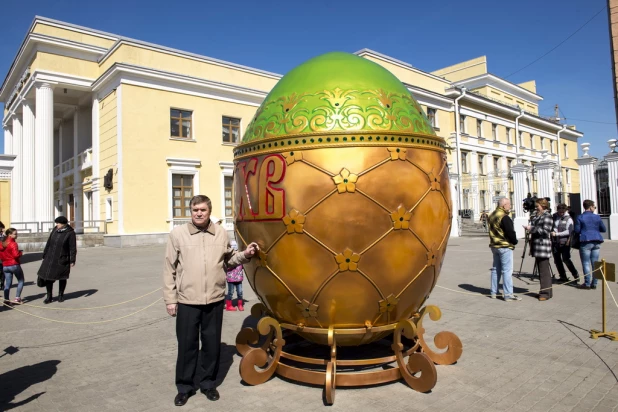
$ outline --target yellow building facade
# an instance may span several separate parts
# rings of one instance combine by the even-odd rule
[[[58,21],[36,17],[0,89],[0,99],[5,105],[3,124],[6,153],[13,156],[10,190],[0,186],[1,203],[6,191],[11,201],[8,219],[16,228],[42,232],[50,230],[57,215],[66,215],[79,233],[104,232],[106,245],[122,246],[163,242],[173,226],[189,220],[188,200],[195,194],[207,194],[213,201],[213,215],[224,219],[228,229],[232,229],[232,152],[264,98],[281,77],[280,75]],[[546,158],[558,163],[563,176],[559,193],[578,193],[576,140],[583,134],[538,116],[538,96],[533,81],[516,86],[488,73],[485,57],[430,73],[370,50],[361,50],[357,54],[384,66],[404,82],[431,118],[437,133],[451,144],[451,172],[460,176],[461,208],[477,211],[489,207],[495,195],[508,195],[513,190],[509,180],[509,166],[518,160],[533,166]],[[532,167],[530,191],[537,191]],[[8,213],[3,204],[0,214]]]

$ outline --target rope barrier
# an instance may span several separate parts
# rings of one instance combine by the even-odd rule
[[[601,272],[605,285],[611,296],[616,306],[617,307],[618,307],[618,303],[613,293],[609,287],[609,282],[607,282],[607,280],[603,271],[602,269]]]
[[[79,325],[90,325],[107,323],[116,321],[124,319],[134,315],[143,311],[151,307],[163,299],[162,296],[147,306],[127,315],[122,316],[117,318],[99,321],[87,322],[81,322],[63,321],[44,317],[36,315],[26,311],[21,310],[13,306],[3,303],[3,305],[11,309],[30,316],[44,320],[56,323],[68,324]]]
[[[21,306],[26,306],[35,308],[40,309],[52,310],[61,311],[74,311],[93,310],[113,307],[118,306],[138,300],[157,292],[163,288],[159,288],[155,290],[130,300],[113,304],[101,306],[82,308],[64,308],[54,307],[35,305],[24,303],[18,304]]]
[[[436,287],[454,292],[462,294],[479,296],[486,297],[491,297],[491,294],[486,294],[474,292],[469,292],[461,291],[453,289],[438,285]],[[557,285],[553,285],[548,288],[543,288],[539,290],[539,292],[551,289],[557,286],[565,286],[571,283],[580,280],[577,278]],[[618,302],[615,297],[613,293],[609,287],[609,282],[605,282],[614,302],[618,309]],[[605,279],[605,275],[602,270],[602,267],[594,270],[589,274],[585,274],[584,277],[592,274],[598,271],[602,274],[604,281]],[[526,295],[532,294],[536,294],[536,292],[525,292]]]

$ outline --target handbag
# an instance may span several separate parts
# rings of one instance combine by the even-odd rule
[[[37,276],[37,286],[40,287],[45,287],[45,282],[42,278]]]
[[[571,248],[580,250],[580,235],[577,233],[573,232],[569,237],[569,239],[567,241],[567,245],[570,245]]]

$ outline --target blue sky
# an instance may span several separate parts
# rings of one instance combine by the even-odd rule
[[[108,0],[102,8],[99,3],[68,0],[29,0],[26,7],[23,2],[5,2],[0,33],[0,75],[4,79],[35,14],[283,74],[311,57],[333,50],[353,52],[363,48],[370,48],[407,62],[422,70],[430,71],[482,55],[487,55],[489,71],[501,77],[507,76],[534,60],[565,39],[605,5],[606,0],[520,0],[516,2],[498,2],[494,0],[444,1],[412,1],[408,0],[374,1],[359,0],[267,1],[201,1],[185,0],[179,3],[159,0],[142,1]],[[537,81],[537,90],[544,98],[540,106],[541,115],[552,115],[554,105],[558,102],[564,116],[586,134],[583,141],[592,143],[591,153],[600,157],[608,152],[607,140],[617,135],[613,95],[607,12],[604,11],[567,42],[542,60],[507,79],[516,83],[533,79]]]

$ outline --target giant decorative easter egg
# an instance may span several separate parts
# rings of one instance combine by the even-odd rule
[[[337,329],[337,345],[357,345],[370,342],[387,335],[398,321],[413,317],[428,298],[438,279],[447,244],[452,214],[450,188],[444,140],[436,135],[420,106],[396,77],[378,64],[352,54],[333,52],[311,59],[287,73],[270,92],[246,129],[242,142],[234,151],[234,209],[236,238],[241,246],[253,241],[260,245],[260,255],[245,266],[245,273],[256,294],[274,318],[311,341],[326,344],[328,328]]]

